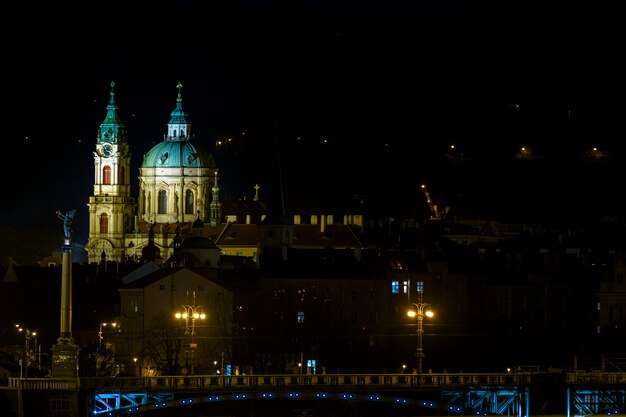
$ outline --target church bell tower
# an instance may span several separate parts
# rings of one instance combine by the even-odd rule
[[[125,260],[125,234],[131,231],[133,226],[134,202],[131,197],[130,182],[130,164],[131,156],[126,137],[126,128],[119,118],[114,89],[116,83],[112,82],[109,102],[105,119],[99,128],[94,154],[94,171],[95,175],[93,194],[89,199],[89,238],[87,246],[88,258],[89,263],[97,263],[103,260],[121,262]]]

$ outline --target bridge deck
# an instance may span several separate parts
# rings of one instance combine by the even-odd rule
[[[547,377],[552,387],[567,393],[567,409],[565,415],[615,414],[626,410],[626,373],[579,372],[554,374],[537,372],[519,373],[467,373],[409,374],[239,375],[235,376],[213,375],[143,377],[92,377],[72,379],[35,378],[31,379],[9,378],[9,387],[33,395],[38,391],[79,392],[92,398],[92,403],[100,405],[89,414],[123,415],[131,411],[149,411],[163,406],[176,407],[187,405],[184,401],[212,402],[226,400],[254,399],[298,397],[350,399],[365,401],[388,401],[416,406],[453,410],[456,415],[483,413],[522,416],[528,415],[530,408],[529,399],[533,394],[535,382]],[[416,394],[422,393],[422,400],[428,392],[438,394],[443,403],[437,405],[420,400]]]

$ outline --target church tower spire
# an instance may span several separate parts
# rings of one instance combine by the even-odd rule
[[[114,87],[115,83],[111,81],[111,88],[109,102],[106,108],[106,115],[98,131],[94,157],[94,183],[93,194],[89,199],[89,238],[87,249],[89,262],[98,263],[103,249],[108,260],[120,262],[125,260],[125,250],[124,239],[125,233],[131,230],[133,223],[133,212],[134,202],[131,197],[130,176],[130,161],[131,157],[126,135],[126,128],[119,116]]]
[[[218,174],[218,170],[216,168],[215,175],[214,184],[212,188],[212,196],[210,206],[210,222],[211,226],[215,227],[221,223],[221,203],[219,200]]]

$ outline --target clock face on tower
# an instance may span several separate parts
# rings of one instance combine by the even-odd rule
[[[101,149],[104,156],[107,157],[111,156],[113,152],[113,150],[112,146],[107,144],[108,145],[104,145]]]

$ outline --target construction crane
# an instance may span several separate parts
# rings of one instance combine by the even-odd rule
[[[432,200],[425,184],[421,184],[421,188],[425,196],[428,205],[430,209],[430,216],[429,220],[434,220],[438,221],[441,220],[445,220],[446,217],[449,211],[450,207],[445,207],[444,211],[439,211],[437,206]]]

